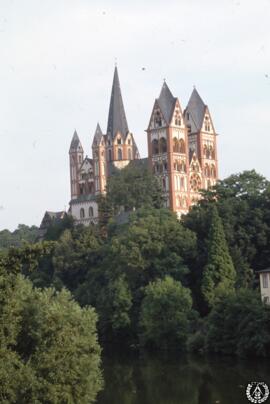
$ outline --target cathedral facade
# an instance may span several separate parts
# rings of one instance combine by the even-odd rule
[[[176,212],[179,217],[188,212],[189,208],[199,200],[200,196],[199,189],[207,189],[216,183],[218,176],[218,168],[216,134],[210,112],[195,88],[194,88],[186,108],[183,110],[178,98],[174,97],[164,81],[159,97],[155,100],[147,129],[148,149],[148,167],[159,180],[165,197],[165,206]],[[115,67],[110,103],[107,130],[104,134],[98,123],[97,125],[92,144],[92,159],[84,155],[84,151],[76,130],[71,141],[69,153],[70,167],[70,185],[71,189],[70,212],[76,222],[87,225],[98,223],[98,208],[96,200],[97,195],[106,193],[106,182],[115,169],[121,169],[128,165],[132,160],[140,160],[140,155],[134,137],[128,127],[121,91],[117,67]]]

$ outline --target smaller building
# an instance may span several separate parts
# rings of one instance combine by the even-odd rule
[[[260,288],[262,301],[267,304],[270,304],[270,268],[264,270],[258,271],[260,278]]]
[[[38,241],[39,241],[43,239],[48,229],[51,225],[60,223],[67,215],[68,214],[64,211],[53,212],[51,211],[46,211],[41,222],[41,224],[39,228],[38,237]]]

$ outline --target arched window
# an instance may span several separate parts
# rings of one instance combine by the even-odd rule
[[[159,111],[157,111],[155,115],[155,126],[159,126],[158,127],[162,126],[162,121],[161,116]]]
[[[209,177],[210,175],[209,165],[206,163],[205,166],[204,173],[206,177]]]
[[[165,138],[163,137],[159,139],[161,140],[159,142],[160,146],[160,153],[166,153],[167,151],[167,143]]]
[[[209,148],[206,148],[206,158],[209,159],[210,159],[211,155]]]
[[[122,160],[122,151],[119,147],[118,152],[118,160]]]
[[[185,172],[186,171],[186,167],[184,161],[181,160],[180,165],[180,171]]]
[[[131,160],[131,149],[128,149],[128,160]]]
[[[112,159],[112,153],[111,149],[109,149],[108,154],[108,160],[111,161]]]
[[[213,146],[210,146],[209,150],[210,154],[210,158],[213,159],[215,159],[215,154]]]
[[[94,186],[93,182],[90,182],[89,185],[89,190],[90,194],[94,193]]]
[[[174,137],[173,140],[173,151],[174,153],[178,153],[179,151],[179,145],[178,141],[176,137]]]
[[[94,215],[93,207],[91,205],[89,208],[89,217],[93,217]]]
[[[163,190],[166,190],[166,179],[164,178],[162,178],[162,184]]]
[[[159,153],[158,142],[157,138],[156,140],[155,138],[152,142],[152,154],[154,155]]]
[[[211,168],[211,177],[216,177],[216,170],[214,165],[212,163]]]
[[[80,217],[82,220],[85,216],[85,213],[84,208],[81,208],[80,211]]]
[[[184,190],[185,187],[184,182],[184,178],[182,177],[181,176],[180,185],[181,190]]]
[[[180,139],[180,153],[185,153],[185,143],[183,139]]]

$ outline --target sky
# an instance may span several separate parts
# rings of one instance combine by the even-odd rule
[[[154,101],[158,97],[164,78],[175,97],[179,98],[183,110],[186,105],[194,85],[209,108],[218,135],[218,154],[220,179],[245,170],[255,169],[270,180],[270,0],[207,0],[149,1],[99,0],[0,0],[0,208],[0,230],[7,228],[14,231],[18,224],[39,225],[46,210],[56,211],[68,209],[70,196],[68,151],[73,133],[76,128],[86,154],[91,156],[91,145],[97,121],[106,132],[114,65],[117,60],[122,93],[129,129],[134,135],[142,157],[147,156],[146,131]]]

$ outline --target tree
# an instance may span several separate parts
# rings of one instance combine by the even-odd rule
[[[0,232],[0,251],[2,250],[6,250],[10,247],[19,247],[23,245],[23,241],[24,242],[34,243],[38,236],[38,227],[34,226],[30,227],[22,224],[19,224],[17,229],[12,232],[6,229],[1,231]]]
[[[230,255],[225,237],[222,223],[215,205],[212,206],[212,217],[210,231],[208,261],[203,273],[202,284],[202,294],[208,306],[212,307],[219,294],[234,290],[236,275],[232,260]]]
[[[137,167],[133,164],[130,165],[121,170],[118,170],[113,176],[109,177],[107,184],[107,193],[106,198],[114,213],[117,214],[122,209],[128,211],[144,207],[153,208],[162,208],[164,200],[161,187],[156,177],[152,175],[148,168],[141,167]]]
[[[63,285],[73,292],[85,279],[87,271],[98,263],[100,252],[100,241],[96,233],[96,229],[92,226],[75,229],[72,233],[70,230],[65,230],[56,244],[53,256],[54,277],[54,281]]]
[[[235,354],[243,356],[270,356],[270,308],[266,305],[262,304],[259,293],[250,290],[240,289],[235,293],[231,293],[227,295],[215,305],[207,320],[207,350],[213,352],[227,354]]]
[[[189,326],[189,316],[191,315],[192,301],[190,290],[182,286],[180,282],[174,280],[168,276],[163,279],[158,279],[145,287],[145,296],[142,302],[140,315],[141,339],[141,343],[157,348],[176,348],[184,351],[188,334]]]
[[[0,367],[0,398],[3,403],[25,403],[33,402],[37,403],[46,402],[51,404],[60,402],[81,403],[89,403],[94,402],[102,383],[100,371],[100,348],[97,341],[96,328],[97,317],[94,309],[90,308],[81,309],[73,299],[68,291],[57,292],[53,289],[33,289],[31,282],[23,278],[19,273],[24,265],[34,268],[41,253],[49,252],[47,243],[28,247],[22,250],[12,250],[6,255],[1,257],[0,268]]]

